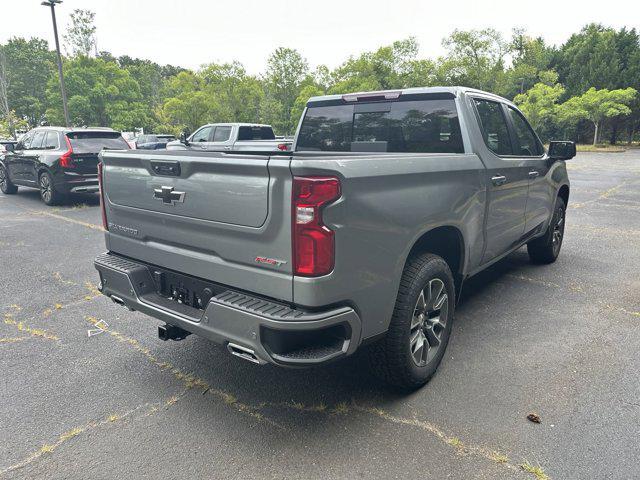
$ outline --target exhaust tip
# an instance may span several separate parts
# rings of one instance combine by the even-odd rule
[[[110,297],[113,302],[121,306],[125,306],[125,303],[123,299],[117,296],[113,295]]]
[[[255,354],[253,350],[230,342],[227,344],[227,348],[232,355],[236,356],[253,363],[260,364],[261,362]]]

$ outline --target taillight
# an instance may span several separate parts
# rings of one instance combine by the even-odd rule
[[[288,151],[289,149],[289,145],[285,143],[282,143],[277,145],[278,150],[283,151]]]
[[[64,136],[67,144],[68,150],[60,157],[60,161],[59,163],[61,167],[66,168],[75,168],[75,164],[70,156],[74,153],[69,139],[67,136]]]
[[[104,196],[103,171],[103,165],[101,161],[98,164],[98,175],[99,195],[101,212],[102,218],[103,228],[108,231],[108,227],[106,215],[106,208]]]
[[[333,270],[335,253],[334,238],[334,232],[323,223],[322,210],[325,205],[339,198],[341,194],[340,183],[339,179],[335,177],[294,177],[292,199],[293,213],[292,225],[293,233],[293,259],[294,273],[301,276],[314,277],[328,274]]]

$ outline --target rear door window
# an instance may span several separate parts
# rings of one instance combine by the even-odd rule
[[[214,142],[225,142],[225,141],[229,140],[231,133],[232,126],[218,126],[215,131],[213,139]]]
[[[43,148],[52,150],[55,149],[59,149],[59,144],[58,133],[54,131],[47,131],[46,136],[45,142]]]
[[[30,144],[29,147],[30,150],[36,150],[41,149],[45,140],[46,135],[47,131],[36,131]]]
[[[508,107],[509,114],[513,125],[517,143],[515,151],[517,155],[528,156],[537,156],[541,155],[543,150],[538,139],[533,130],[522,114],[511,107]]]
[[[481,124],[484,140],[488,148],[498,155],[512,155],[513,151],[506,121],[501,104],[497,102],[483,99],[474,99],[474,100]]]
[[[129,146],[119,132],[102,132],[96,131],[94,132],[89,131],[85,132],[71,132],[67,134],[74,153],[98,153],[104,149],[129,149]]]
[[[397,152],[418,153],[464,153],[464,149],[455,102],[453,98],[438,99],[410,99],[393,102],[359,103],[355,105],[313,106],[308,108],[299,133],[297,147],[301,151]]]

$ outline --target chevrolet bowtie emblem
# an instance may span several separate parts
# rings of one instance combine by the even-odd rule
[[[159,187],[161,188],[154,188],[154,199],[162,200],[163,204],[168,204],[175,205],[175,203],[180,203],[184,202],[185,192],[174,191],[174,187],[164,186]]]

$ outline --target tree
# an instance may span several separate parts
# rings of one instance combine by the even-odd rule
[[[552,49],[547,46],[542,38],[533,38],[527,35],[525,31],[520,29],[514,29],[511,41],[508,47],[512,57],[512,65],[506,69],[499,82],[495,85],[495,92],[507,98],[512,98],[530,89],[538,82],[549,83],[541,79],[542,72],[548,72],[553,53]]]
[[[80,56],[64,63],[65,82],[67,90],[69,111],[72,123],[76,125],[109,126],[123,130],[132,130],[138,127],[150,128],[154,123],[150,111],[143,101],[138,83],[127,70],[120,68],[118,63]],[[60,93],[56,77],[52,76],[47,87],[47,95],[51,106],[47,111],[47,116],[53,124],[62,122],[63,116],[61,108]]]
[[[96,28],[94,24],[95,18],[95,13],[90,10],[76,9],[70,14],[71,24],[63,38],[65,45],[66,53],[75,56],[81,55],[89,57],[96,48],[96,35],[95,37]]]
[[[303,88],[294,103],[291,114],[292,119],[300,119],[308,101],[311,97],[323,95],[324,91],[319,87],[315,85],[308,85]]]
[[[447,84],[457,84],[492,91],[499,82],[504,70],[504,58],[510,48],[499,32],[491,28],[481,30],[474,30],[464,31],[456,30],[448,37],[443,40],[442,44],[448,51],[448,55],[439,61],[440,77]]]
[[[270,56],[267,61],[267,70],[264,76],[264,81],[266,94],[261,109],[264,114],[271,118],[274,128],[281,133],[288,134],[293,131],[295,121],[291,117],[291,113],[294,103],[300,92],[303,82],[309,74],[309,68],[306,59],[296,50],[288,48],[277,48]]]
[[[246,70],[240,62],[220,64],[213,63],[203,66],[199,74],[204,80],[206,85],[205,89],[220,107],[220,115],[224,118],[216,121],[256,122],[260,115],[260,108],[264,93],[261,83],[257,78],[246,74]]]
[[[559,106],[558,102],[564,92],[564,87],[556,82],[552,85],[540,82],[536,84],[524,94],[519,94],[514,98],[514,102],[518,105],[533,127],[541,136],[545,141],[550,138],[557,121]]]
[[[46,40],[34,38],[27,40],[23,38],[11,38],[2,48],[5,59],[8,105],[9,109],[15,111],[16,116],[20,118],[25,117],[30,125],[37,125],[43,118],[47,105],[46,88],[48,80],[55,72],[53,52],[49,51]]]
[[[566,120],[575,122],[580,119],[585,119],[590,121],[594,127],[594,131],[593,144],[596,145],[600,139],[600,133],[602,125],[605,119],[621,116],[626,116],[631,114],[631,110],[629,106],[633,101],[637,94],[637,90],[630,88],[613,90],[603,89],[597,90],[593,87],[580,96],[571,98],[561,106],[561,116]]]
[[[330,93],[344,93],[356,91],[376,90],[425,86],[434,84],[435,66],[432,61],[418,59],[419,46],[415,38],[411,37],[405,40],[397,41],[390,45],[384,46],[373,52],[366,52],[357,57],[351,57],[333,72],[334,85],[329,89]]]
[[[13,117],[13,113],[9,107],[9,100],[8,92],[10,79],[8,77],[6,63],[6,59],[3,48],[0,46],[0,113],[6,122],[8,134],[15,138],[15,133]]]
[[[619,54],[616,48],[616,32],[612,29],[596,24],[586,25],[578,34],[573,34],[561,48],[554,66],[560,76],[560,81],[565,85],[567,96],[574,96],[582,94],[592,87],[596,89],[612,89],[619,88],[618,79],[621,74],[621,63]]]

